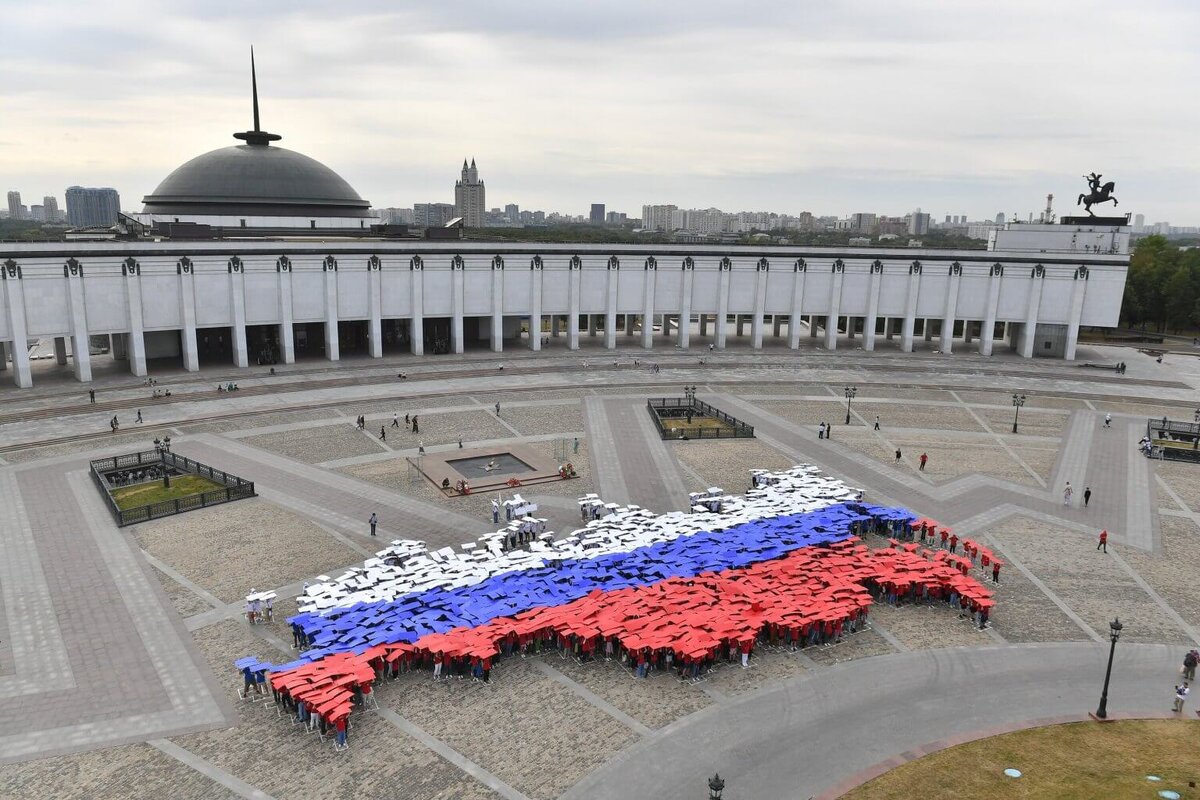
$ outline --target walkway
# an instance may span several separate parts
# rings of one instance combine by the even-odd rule
[[[707,708],[637,741],[563,795],[563,800],[624,800],[634,797],[688,800],[704,796],[706,778],[717,771],[726,780],[728,796],[761,800],[809,798],[826,791],[855,774],[931,742],[1028,720],[1083,715],[1097,706],[1104,675],[1108,644],[1077,643],[918,651],[852,661],[808,674],[790,683]],[[1163,645],[1118,644],[1109,699],[1110,715],[1125,712],[1167,716],[1179,653]]]

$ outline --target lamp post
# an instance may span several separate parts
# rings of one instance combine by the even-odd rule
[[[1115,650],[1115,645],[1118,640],[1123,627],[1117,618],[1110,625],[1110,650],[1102,694],[1099,705],[1095,716],[1102,720],[1107,718],[1107,701],[1113,658]]]
[[[844,392],[847,402],[845,424],[850,425],[851,409],[851,401],[856,395],[857,391],[856,387],[850,386],[844,387]]]
[[[721,800],[723,790],[725,787],[725,781],[720,778],[719,774],[714,774],[714,776],[708,780],[709,796],[709,800]]]
[[[1018,431],[1018,425],[1019,411],[1026,401],[1026,396],[1014,393],[1012,396],[1012,402],[1015,410],[1014,413],[1014,420],[1012,429],[1012,433],[1016,434]]]

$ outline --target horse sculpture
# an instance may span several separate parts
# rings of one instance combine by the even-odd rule
[[[1111,181],[1101,184],[1100,180],[1103,175],[1092,173],[1085,177],[1091,190],[1090,194],[1080,194],[1077,201],[1077,205],[1082,204],[1089,215],[1095,216],[1091,209],[1092,204],[1099,204],[1111,201],[1116,207],[1118,200],[1111,195],[1115,187],[1115,182]]]

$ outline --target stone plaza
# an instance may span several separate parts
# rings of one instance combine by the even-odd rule
[[[717,353],[694,331],[688,351],[581,334],[576,353],[554,344],[541,351],[316,360],[276,366],[158,370],[160,398],[116,361],[93,363],[94,405],[66,366],[35,363],[34,389],[1,391],[0,440],[0,796],[28,798],[528,798],[704,798],[709,774],[720,772],[729,798],[833,797],[868,774],[937,742],[1038,720],[1078,719],[1096,706],[1113,617],[1124,623],[1109,697],[1113,715],[1164,716],[1180,658],[1199,642],[1200,467],[1145,459],[1136,448],[1150,418],[1192,419],[1200,385],[1200,358],[1170,354],[1162,364],[1136,351],[1080,343],[1076,362],[947,352],[918,339],[912,353],[857,351],[847,338],[835,355],[812,339],[799,348],[732,339]],[[355,713],[348,752],[293,726],[269,703],[242,702],[234,660],[250,654],[281,662],[295,658],[287,619],[305,582],[342,572],[399,537],[451,548],[493,529],[490,492],[451,497],[412,466],[420,448],[444,461],[455,458],[462,452],[521,452],[550,463],[572,461],[579,478],[533,484],[521,490],[559,536],[579,526],[579,495],[663,512],[688,508],[688,493],[716,486],[741,494],[754,470],[809,464],[864,491],[869,502],[908,507],[990,547],[1005,562],[989,627],[980,630],[944,606],[875,605],[868,628],[833,646],[756,653],[748,670],[724,665],[696,684],[660,672],[640,681],[615,663],[577,663],[554,654],[497,659],[490,682],[440,681],[416,671],[377,687],[378,707]],[[174,452],[253,481],[258,497],[118,529],[88,475],[88,460],[146,449],[162,435],[171,435]],[[646,398],[682,396],[685,388],[754,428],[754,438],[664,442],[646,410]],[[277,592],[273,623],[248,625],[242,599],[252,590]],[[1081,365],[1127,361],[1125,374]],[[1026,397],[1014,433],[1014,392]],[[1095,548],[1101,528],[1110,532],[1107,554]],[[404,427],[404,415],[420,417],[419,434]],[[233,380],[240,391],[217,394],[215,385]],[[1062,501],[1067,481],[1077,490],[1070,506]]]

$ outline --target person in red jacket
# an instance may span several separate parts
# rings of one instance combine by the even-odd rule
[[[924,471],[928,458],[927,454],[923,452],[919,458],[919,470]]]
[[[947,540],[949,536],[949,529],[943,528],[940,532],[941,547],[944,549],[947,547]]]
[[[1108,534],[1106,530],[1102,530],[1099,535],[1099,540],[1097,550],[1103,549],[1103,553],[1107,553],[1107,546]]]
[[[992,566],[992,574],[993,582],[999,584],[999,575],[1001,564],[999,561],[993,561]]]
[[[951,553],[955,553],[958,541],[958,537],[957,534],[952,534],[949,538],[950,543],[950,547],[949,549]]]

